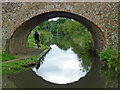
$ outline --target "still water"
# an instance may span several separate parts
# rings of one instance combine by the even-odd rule
[[[36,67],[32,67],[32,69],[14,74],[2,76],[2,84],[4,88],[117,88],[118,86],[118,78],[117,73],[111,70],[106,70],[105,68],[101,68],[100,59],[99,61],[99,56],[95,55],[91,55],[91,53],[87,52],[79,46],[78,42],[76,43],[72,41],[67,37],[64,37],[60,38],[53,38],[53,40],[49,44],[52,49],[43,57],[40,60]]]
[[[72,48],[70,48],[67,50],[66,51],[61,49],[56,45],[54,44],[55,45],[50,45],[51,49],[48,54],[43,58],[45,58],[43,62],[38,69],[35,67],[34,66],[33,71],[39,76],[40,76],[47,81],[58,84],[65,84],[74,82],[79,80],[80,78],[85,76],[88,71],[85,71],[83,67],[82,66],[82,59],[80,58],[78,58],[77,54],[75,54],[72,50]]]

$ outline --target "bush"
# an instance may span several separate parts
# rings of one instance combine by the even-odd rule
[[[100,61],[105,61],[107,64],[108,68],[115,68],[113,69],[118,70],[119,68],[119,64],[117,63],[119,63],[118,59],[118,55],[117,50],[112,49],[112,48],[109,47],[107,48],[100,53]]]

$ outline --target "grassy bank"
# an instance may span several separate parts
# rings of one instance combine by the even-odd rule
[[[2,75],[11,74],[12,74],[24,71],[32,68],[30,67],[33,66],[34,66],[38,60],[38,57],[36,56],[31,56],[29,57],[31,58],[22,60],[11,62],[0,64],[1,66],[2,64]],[[40,40],[41,42],[40,43],[41,48],[40,51],[41,54],[44,50],[49,49],[49,45],[48,47],[47,44],[52,38],[52,36],[51,32],[39,31],[38,31],[40,34]],[[29,36],[28,39],[29,48],[37,48],[37,44],[36,46],[35,41],[33,37],[34,33],[35,30],[33,30]],[[11,55],[5,54],[7,53],[2,52],[2,62],[15,59],[18,58]]]
[[[19,57],[15,57],[11,55],[7,54],[3,52],[1,52],[2,54],[1,53],[2,57],[2,62],[15,59]]]
[[[26,68],[22,66],[29,64],[27,63],[31,63],[35,62],[36,58],[36,56],[31,56],[30,59],[26,59],[24,60],[11,62],[7,63],[3,63],[2,66],[2,75],[11,74],[23,71],[30,69],[31,68]]]
[[[32,66],[34,66],[38,60],[37,54],[36,56],[32,56],[28,59],[26,59],[18,61],[11,62],[0,64],[1,66],[2,64],[2,75],[11,74],[17,73],[20,72],[31,69],[31,65]],[[47,49],[49,49],[49,47],[46,47],[42,48],[40,53]],[[26,67],[27,65],[28,67]],[[9,56],[9,55],[8,54],[8,56]],[[30,67],[29,67],[29,66],[30,66]]]

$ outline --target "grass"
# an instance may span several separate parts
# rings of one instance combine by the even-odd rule
[[[17,61],[6,63],[2,63],[4,64],[0,63],[0,65],[2,68],[2,75],[11,74],[17,73],[20,72],[31,69],[31,67],[26,67],[28,68],[22,67],[27,65],[30,64],[35,64],[36,62],[37,60],[38,62],[37,56],[32,56],[28,59]],[[52,34],[49,32],[45,32],[41,31],[39,32],[41,36],[40,40],[41,42],[40,47],[41,45],[41,51],[40,49],[41,52],[40,53],[49,48],[50,47],[46,45],[48,41],[49,42],[52,38]],[[36,46],[35,41],[33,37],[34,33],[34,29],[29,36],[28,39],[29,48],[35,48],[37,45]],[[2,57],[2,62],[14,59],[18,58],[11,55],[5,54],[7,53],[1,52],[3,53],[0,53]]]
[[[28,38],[28,42],[29,48],[36,48],[34,47],[38,45],[35,44],[35,41],[33,37],[34,33],[34,31],[32,31]]]
[[[37,56],[32,56],[28,59],[17,61],[11,62],[0,64],[1,66],[2,64],[2,75],[12,74],[24,71],[31,69],[31,67],[22,67],[24,66],[31,65],[29,64],[34,64],[38,61]],[[42,52],[50,47],[42,47],[41,52]]]
[[[11,74],[17,73],[23,71],[30,69],[31,68],[26,68],[22,66],[32,63],[33,63],[37,60],[36,57],[37,56],[31,56],[30,59],[28,59],[17,61],[7,63],[3,63],[2,66],[2,75]]]
[[[15,59],[18,58],[11,55],[7,54],[3,52],[2,52],[1,56],[2,54],[2,62]]]

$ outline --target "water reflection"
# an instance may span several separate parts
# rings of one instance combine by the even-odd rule
[[[84,77],[88,71],[84,70],[84,68],[82,66],[82,59],[78,58],[77,54],[75,54],[72,50],[72,48],[69,48],[69,49],[65,51],[61,49],[56,45],[54,44],[55,45],[50,45],[50,46],[52,49],[50,51],[44,58],[43,64],[41,65],[40,66],[38,69],[35,67],[34,66],[33,71],[39,76],[40,76],[47,81],[54,83],[61,84],[65,84],[77,81],[82,77]]]

